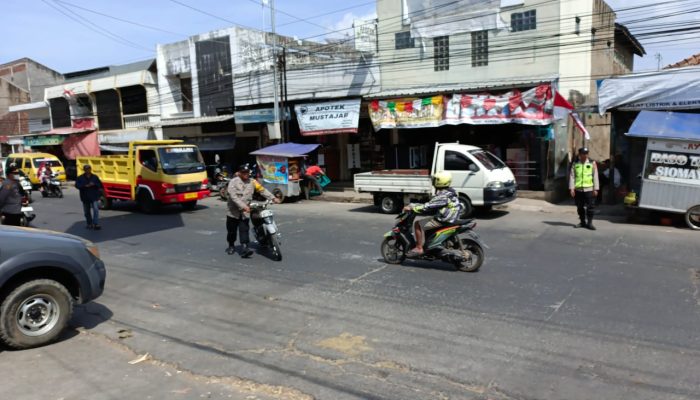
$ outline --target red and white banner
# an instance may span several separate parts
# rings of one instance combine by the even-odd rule
[[[527,125],[547,125],[552,123],[553,97],[550,85],[544,84],[523,92],[515,90],[499,95],[485,94],[456,94],[446,97],[445,115],[442,124],[450,125],[463,124],[472,124],[477,125],[515,123]]]

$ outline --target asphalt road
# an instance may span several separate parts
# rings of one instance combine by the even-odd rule
[[[403,266],[388,266],[380,260],[379,245],[383,233],[393,226],[393,219],[364,205],[309,202],[276,206],[277,220],[282,231],[284,260],[276,263],[261,253],[247,260],[225,254],[225,204],[212,198],[190,213],[171,208],[156,215],[141,215],[128,204],[102,214],[103,231],[86,231],[76,193],[69,189],[65,199],[41,199],[34,203],[38,215],[35,226],[77,234],[99,243],[109,272],[104,296],[78,310],[62,342],[39,350],[0,353],[0,398],[27,399],[221,398],[340,399],[700,399],[700,287],[699,234],[686,229],[624,224],[600,220],[596,232],[572,229],[576,216],[528,212],[498,212],[480,217],[477,230],[490,247],[480,273],[463,273],[439,263],[409,262]],[[41,385],[27,379],[41,365]],[[133,366],[126,362],[148,352],[149,359]]]

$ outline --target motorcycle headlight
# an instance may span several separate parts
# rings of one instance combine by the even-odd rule
[[[503,182],[499,181],[492,181],[487,184],[487,188],[495,189],[499,189],[504,187],[505,186]]]

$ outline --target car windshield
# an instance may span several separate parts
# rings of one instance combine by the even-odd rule
[[[487,151],[481,150],[473,150],[469,152],[486,168],[490,170],[501,169],[506,167],[506,164],[497,157],[491,153]]]
[[[164,173],[169,174],[179,174],[205,171],[205,167],[201,155],[196,147],[191,147],[180,146],[176,147],[158,148],[160,160]]]
[[[50,159],[36,158],[38,159],[33,159],[33,164],[35,168],[39,168],[43,163],[45,166],[49,166],[53,168],[56,167],[60,167],[62,166],[59,160],[54,159]]]

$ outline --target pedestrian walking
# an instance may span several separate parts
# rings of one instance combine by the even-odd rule
[[[252,200],[255,193],[260,194],[269,200],[279,202],[277,198],[254,179],[250,179],[251,172],[247,164],[241,166],[238,171],[235,178],[230,181],[227,188],[228,194],[228,208],[226,225],[228,246],[226,250],[227,254],[231,255],[235,253],[235,243],[240,233],[240,243],[242,247],[240,253],[241,257],[248,258],[254,253],[249,247],[250,215],[250,209],[249,205]]]
[[[83,169],[84,173],[77,178],[75,186],[80,192],[80,199],[82,203],[87,225],[87,229],[101,230],[99,223],[99,202],[101,195],[102,197],[103,186],[100,179],[92,173],[91,165],[84,165]]]
[[[585,147],[578,149],[578,160],[572,165],[569,178],[569,186],[570,194],[575,200],[580,221],[576,228],[587,228],[590,230],[597,230],[593,225],[593,221],[596,197],[600,188],[597,164],[588,158],[589,150]]]
[[[0,212],[2,216],[4,225],[21,226],[22,208],[22,201],[26,194],[19,182],[19,172],[16,166],[9,166],[6,172],[7,179],[3,181],[0,187]]]

